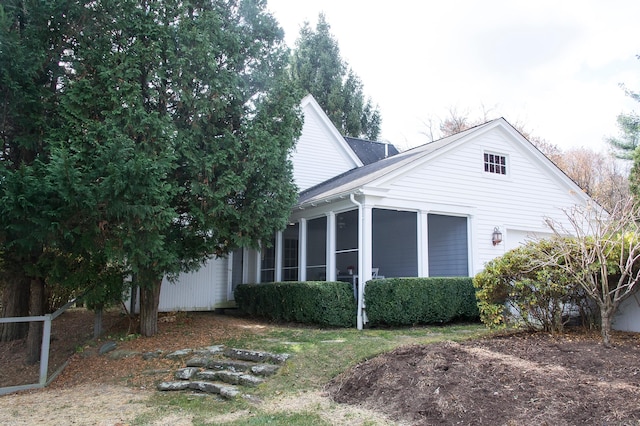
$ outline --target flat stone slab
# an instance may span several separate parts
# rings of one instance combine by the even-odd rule
[[[185,381],[181,381],[179,382],[164,382],[160,383],[157,385],[157,389],[161,391],[178,391],[185,390],[190,388],[191,382]]]
[[[221,354],[224,352],[224,345],[216,345],[212,346],[206,347],[205,348],[197,350],[194,351],[195,354],[205,356],[210,356],[214,355]]]
[[[267,377],[276,374],[280,367],[279,365],[269,364],[259,364],[252,366],[250,371],[255,375],[263,377]]]
[[[269,363],[282,364],[291,356],[285,353],[279,354],[258,351],[230,348],[224,351],[225,356],[239,360],[264,363],[265,362]]]
[[[186,368],[181,368],[177,370],[176,369],[175,375],[174,375],[176,379],[185,380],[190,380],[199,370],[199,368],[195,367],[184,367]]]
[[[116,349],[117,345],[116,342],[112,341],[107,341],[109,342],[106,342],[99,348],[98,353],[101,355],[112,351]]]
[[[193,349],[183,349],[172,352],[166,355],[166,358],[173,359],[182,358],[187,356],[193,353]]]
[[[229,384],[254,387],[264,382],[264,379],[248,374],[226,371],[218,371],[206,370],[208,371],[203,371],[196,374],[196,378],[203,380],[221,381]]]
[[[254,364],[249,362],[236,361],[212,358],[208,357],[197,357],[190,359],[186,362],[186,366],[191,367],[201,367],[209,369],[218,370],[243,371],[249,371]]]
[[[219,384],[201,381],[193,381],[189,383],[189,389],[195,390],[208,393],[217,394],[229,399],[234,398],[240,394],[240,393],[235,387],[222,385]]]

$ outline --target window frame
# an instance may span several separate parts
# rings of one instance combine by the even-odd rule
[[[495,152],[496,151],[484,151],[482,158],[483,162],[482,169],[485,175],[496,176],[509,176],[509,164],[508,155]],[[495,170],[491,170],[492,167]]]

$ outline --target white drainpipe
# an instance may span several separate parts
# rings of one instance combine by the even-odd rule
[[[350,197],[351,202],[358,206],[358,217],[359,221],[358,232],[358,280],[359,280],[357,288],[357,330],[363,330],[363,312],[364,290],[363,279],[364,275],[363,258],[363,248],[362,244],[363,238],[363,225],[364,217],[362,204],[355,199],[355,195],[352,193]]]

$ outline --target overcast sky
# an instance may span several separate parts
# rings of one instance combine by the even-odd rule
[[[623,83],[631,90],[640,91],[640,61],[635,56],[640,53],[640,0],[609,1],[527,0],[450,0],[428,1],[400,0],[268,0],[268,7],[285,31],[287,43],[292,49],[303,21],[309,21],[314,29],[320,12],[324,12],[343,57],[363,81],[365,94],[378,104],[382,115],[381,140],[387,140],[403,149],[427,142],[425,122],[446,117],[449,109],[454,108],[475,118],[481,118],[483,108],[490,111],[491,118],[502,116],[512,123],[522,123],[531,133],[565,149],[583,146],[599,150],[606,149],[605,136],[617,135],[616,118],[619,113],[640,110],[640,105],[626,96],[618,84]]]

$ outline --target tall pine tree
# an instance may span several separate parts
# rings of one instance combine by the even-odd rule
[[[381,118],[378,107],[373,105],[370,98],[365,99],[361,80],[341,57],[338,43],[330,32],[330,26],[326,21],[324,14],[320,14],[314,31],[306,21],[301,30],[291,57],[291,72],[295,81],[304,91],[313,95],[336,127],[343,135],[347,136],[377,140],[380,130]]]

